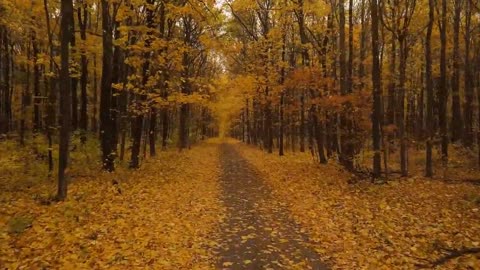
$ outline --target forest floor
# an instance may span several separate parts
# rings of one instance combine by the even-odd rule
[[[50,195],[55,193],[55,181],[46,176],[45,163],[39,155],[45,149],[37,149],[41,144],[33,143],[22,150],[10,143],[0,142],[0,257],[2,269],[215,269],[412,269],[424,267],[428,269],[480,269],[480,187],[476,182],[431,180],[418,176],[375,184],[368,180],[350,181],[353,176],[334,163],[320,166],[307,153],[289,153],[281,157],[235,141],[214,139],[200,144],[185,152],[173,150],[162,152],[155,158],[147,159],[139,170],[129,171],[121,164],[114,174],[100,172],[95,152],[98,146],[79,146],[72,155],[71,182],[66,202],[53,202]]]
[[[219,183],[220,169],[216,144],[206,143],[180,153],[174,150],[159,153],[157,157],[148,160],[137,171],[130,171],[120,164],[114,174],[99,171],[100,164],[90,164],[91,160],[99,160],[94,154],[90,159],[82,158],[84,150],[79,148],[73,155],[68,198],[65,202],[51,202],[48,197],[55,192],[54,179],[43,178],[23,168],[33,162],[25,156],[5,155],[0,156],[0,269],[209,269],[212,264],[213,252],[211,234],[224,215],[224,208],[220,201],[221,187]],[[18,168],[11,164],[19,164]]]
[[[368,179],[352,181],[355,177],[336,164],[321,165],[313,161],[310,155],[299,153],[288,153],[283,157],[262,152],[252,147],[238,144],[239,153],[259,170],[276,197],[287,205],[295,221],[305,228],[312,240],[316,243],[315,248],[323,260],[336,269],[416,269],[421,268],[434,269],[480,269],[480,185],[473,181],[428,179],[418,175],[375,184]]]

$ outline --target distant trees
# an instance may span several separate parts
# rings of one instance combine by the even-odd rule
[[[126,150],[131,150],[130,168],[138,168],[148,152],[153,157],[156,152],[156,140],[161,139],[162,150],[176,141],[182,150],[208,135],[212,136],[217,133],[209,104],[216,98],[212,90],[215,77],[221,71],[215,50],[216,43],[215,39],[219,28],[219,10],[210,3],[173,2],[153,0],[123,2],[102,0],[22,1],[0,0],[0,134],[5,134],[9,137],[18,132],[21,144],[28,142],[32,134],[46,134],[48,149],[48,165],[50,172],[54,171],[57,142],[59,147],[58,170],[58,199],[64,199],[67,193],[67,168],[70,150],[72,138],[84,144],[99,133],[102,167],[107,171],[114,171],[118,155],[122,161]]]
[[[281,155],[285,149],[295,151],[298,145],[301,152],[308,147],[313,156],[323,163],[334,157],[351,171],[365,170],[358,154],[364,150],[373,151],[372,176],[390,175],[392,161],[398,160],[401,176],[408,176],[409,153],[415,143],[415,151],[425,146],[426,156],[425,175],[434,176],[433,148],[438,145],[441,152],[442,167],[447,169],[449,144],[454,143],[469,148],[479,139],[472,136],[477,125],[472,122],[474,111],[475,76],[480,70],[473,63],[472,46],[477,48],[480,41],[471,34],[479,32],[471,14],[478,14],[478,1],[446,0],[429,2],[388,0],[384,1],[346,1],[340,0],[307,2],[294,0],[281,2],[242,0],[234,0],[227,3],[232,15],[230,36],[236,43],[238,50],[228,63],[235,76],[251,75],[254,80],[252,88],[244,90],[247,101],[232,128],[232,134],[239,138],[255,138],[251,143],[260,145],[270,152],[270,142],[255,135],[265,130],[269,124],[269,105],[273,108],[273,140]],[[268,37],[261,37],[261,26],[265,25],[261,15],[267,12],[271,15],[267,23],[272,26]],[[258,65],[268,67],[270,73],[267,77],[255,71]],[[281,28],[284,18],[297,23],[287,28]],[[259,52],[269,51],[269,60],[257,61],[262,59]],[[366,69],[371,69],[370,80],[366,80]],[[285,80],[271,80],[270,78],[283,76]],[[254,123],[252,129],[244,125]],[[398,152],[398,157],[390,157]],[[282,36],[288,37],[284,42]]]

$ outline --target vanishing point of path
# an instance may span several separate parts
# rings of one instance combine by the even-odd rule
[[[220,146],[220,154],[222,171],[221,180],[223,191],[223,200],[227,210],[227,217],[221,227],[218,268],[225,269],[327,269],[313,249],[309,248],[307,236],[303,233],[301,228],[290,218],[286,207],[274,199],[271,192],[254,167],[241,157],[232,145],[224,144]]]

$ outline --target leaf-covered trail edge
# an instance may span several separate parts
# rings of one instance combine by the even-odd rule
[[[1,191],[0,228],[0,265],[9,269],[100,269],[192,269],[209,269],[215,260],[210,244],[214,244],[209,237],[225,211],[219,201],[220,188],[217,180],[219,176],[218,155],[209,155],[218,147],[215,143],[204,143],[188,151],[179,153],[174,150],[160,153],[158,157],[150,160],[139,170],[132,172],[120,170],[114,174],[100,173],[95,177],[74,179],[70,186],[70,195],[67,201],[45,205],[35,199],[37,195],[45,192],[49,185],[39,185],[19,192],[14,189]],[[12,220],[25,219],[25,217],[32,220],[30,227],[20,234],[9,232]]]
[[[480,186],[462,182],[449,183],[420,177],[397,180],[380,185],[371,183],[367,180],[352,184],[348,183],[352,176],[335,164],[323,165],[316,164],[309,155],[298,153],[290,153],[282,157],[265,153],[253,147],[236,142],[236,148],[250,163],[257,167],[277,198],[287,204],[295,220],[305,228],[316,243],[316,251],[335,269],[415,269],[422,267],[444,269],[480,269],[480,253],[466,254],[447,260],[440,265],[434,266],[435,262],[450,254],[449,250],[461,250],[480,247]]]

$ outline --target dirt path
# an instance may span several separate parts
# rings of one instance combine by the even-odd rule
[[[228,212],[226,221],[222,224],[221,229],[218,269],[327,269],[315,252],[308,247],[308,238],[302,233],[302,229],[289,218],[288,211],[282,204],[273,198],[269,189],[260,177],[253,166],[240,156],[232,145],[224,144],[220,146],[220,157],[222,165],[222,173],[221,178],[223,190],[223,200]]]

